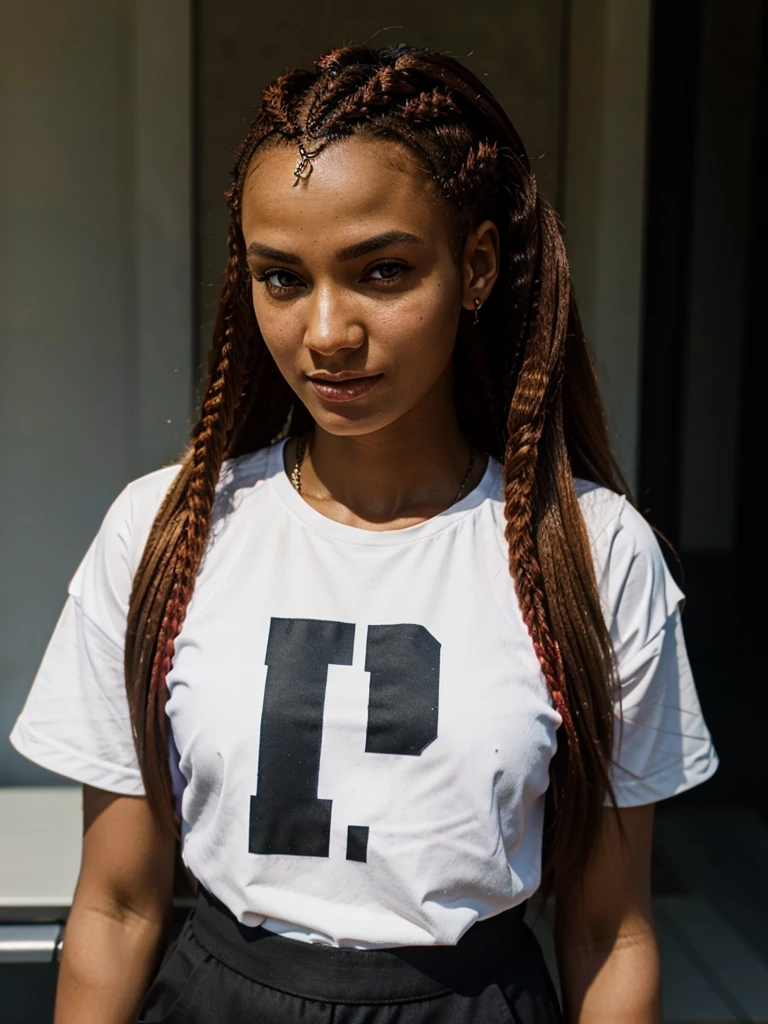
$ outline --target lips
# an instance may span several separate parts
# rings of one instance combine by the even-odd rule
[[[319,397],[335,402],[352,401],[366,394],[373,389],[382,378],[383,374],[361,377],[351,377],[344,380],[325,380],[318,378],[310,378],[309,383]]]

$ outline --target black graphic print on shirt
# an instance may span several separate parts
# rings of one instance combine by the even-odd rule
[[[317,797],[325,699],[329,665],[352,665],[355,624],[311,619],[271,618],[265,661],[267,672],[261,724],[257,792],[250,800],[249,852],[253,853],[328,857],[330,843],[332,800]],[[371,673],[365,751],[418,757],[437,737],[441,645],[424,626],[416,624],[369,625],[366,646],[365,670]],[[367,858],[368,826],[348,826],[346,859],[364,862]]]

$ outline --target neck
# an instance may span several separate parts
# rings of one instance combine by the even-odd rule
[[[396,421],[379,430],[359,435],[332,434],[316,424],[311,433],[301,470],[302,495],[311,503],[326,510],[331,506],[342,506],[355,518],[370,523],[428,517],[453,504],[466,472],[472,448],[459,427],[450,389],[443,387],[437,393],[428,395],[420,405]],[[476,453],[474,471],[465,488],[465,494],[476,484],[485,468],[485,460]]]

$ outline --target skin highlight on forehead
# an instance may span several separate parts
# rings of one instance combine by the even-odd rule
[[[269,246],[275,242],[274,233],[289,234],[293,237],[350,231],[350,245],[360,239],[360,226],[365,223],[365,237],[396,230],[424,238],[433,244],[439,238],[450,243],[453,233],[452,210],[402,144],[388,140],[351,137],[330,144],[313,159],[313,171],[294,188],[295,144],[282,143],[257,152],[248,170],[244,184],[242,225],[247,245],[256,232],[270,234]],[[287,243],[275,246],[287,252],[292,251]]]

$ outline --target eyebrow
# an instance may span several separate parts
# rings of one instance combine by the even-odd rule
[[[393,244],[418,245],[425,245],[424,240],[419,236],[402,230],[391,230],[342,248],[336,251],[335,256],[340,261],[350,260]],[[273,248],[254,241],[247,247],[247,256],[258,256],[289,264],[301,264],[301,259],[297,255]]]
[[[409,232],[398,230],[392,230],[372,237],[368,239],[337,250],[336,257],[339,261],[351,260],[392,244],[422,245],[426,244],[422,238]]]

